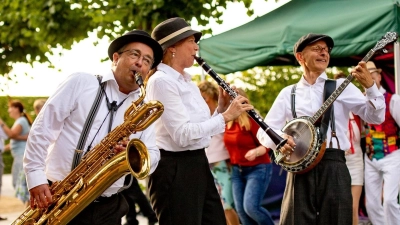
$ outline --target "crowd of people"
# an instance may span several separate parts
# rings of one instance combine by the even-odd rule
[[[159,101],[163,106],[163,114],[145,129],[134,127],[127,137],[119,138],[114,146],[108,146],[111,155],[117,155],[126,149],[129,140],[138,139],[146,145],[149,161],[147,196],[134,176],[120,177],[70,220],[67,224],[120,224],[126,215],[126,224],[138,224],[136,204],[148,219],[148,224],[173,225],[273,225],[274,221],[270,213],[262,203],[272,178],[272,166],[271,151],[279,151],[287,161],[296,149],[299,136],[283,133],[282,129],[288,121],[302,117],[312,117],[331,93],[344,82],[345,74],[337,74],[334,79],[329,79],[326,73],[334,40],[328,35],[310,33],[300,37],[293,47],[293,53],[303,72],[300,81],[282,89],[265,117],[265,123],[288,142],[278,150],[274,141],[247,112],[254,109],[243,88],[231,87],[238,95],[234,98],[212,82],[203,81],[197,85],[185,70],[193,65],[202,33],[192,29],[184,19],[175,16],[157,25],[151,34],[140,30],[133,30],[113,40],[108,49],[111,68],[100,75],[78,72],[70,75],[47,100],[39,99],[34,105],[37,116],[33,124],[20,101],[9,102],[9,116],[16,121],[11,128],[0,119],[0,151],[10,150],[14,159],[12,170],[13,184],[18,198],[32,209],[45,209],[52,205],[56,199],[50,185],[66,178],[90,150],[125,122],[125,110],[135,103],[135,110],[147,110],[148,114],[154,113],[154,109],[146,109],[147,105]],[[318,130],[318,138],[322,141],[320,161],[304,173],[288,172],[281,208],[279,225],[323,224],[342,225],[358,224],[360,196],[364,185],[367,213],[373,225],[400,224],[399,194],[400,178],[400,153],[399,148],[400,96],[387,92],[381,85],[381,70],[372,62],[361,61],[349,73],[362,85],[364,92],[350,83],[314,125]],[[133,170],[144,163],[129,158]],[[10,145],[3,145],[3,139],[10,139]],[[363,147],[362,137],[367,141]]]

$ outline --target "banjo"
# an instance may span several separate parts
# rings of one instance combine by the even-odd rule
[[[274,151],[275,159],[276,164],[280,165],[286,171],[294,173],[306,173],[317,165],[324,155],[326,147],[326,140],[322,140],[320,128],[315,126],[316,122],[323,116],[325,112],[332,104],[353,79],[353,77],[350,73],[345,80],[330,96],[323,104],[319,110],[311,117],[306,116],[297,118],[290,121],[282,128],[283,132],[293,137],[296,147],[292,153],[288,155],[284,155],[279,151]],[[367,62],[374,55],[377,50],[387,51],[383,48],[388,44],[397,40],[398,36],[396,32],[387,32],[380,41],[378,41],[374,48],[369,51],[362,61]]]

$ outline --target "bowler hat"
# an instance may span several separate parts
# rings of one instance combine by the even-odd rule
[[[202,33],[198,31],[192,30],[189,24],[183,19],[179,17],[174,17],[176,18],[171,18],[164,21],[156,26],[153,31],[151,35],[155,40],[159,42],[163,49],[164,50],[181,40],[190,36],[194,35],[196,43],[198,42],[202,35]]]
[[[317,34],[309,33],[309,34],[302,36],[295,44],[293,48],[293,51],[295,55],[297,52],[301,52],[306,46],[312,43],[316,42],[320,40],[324,40],[326,43],[329,49],[331,49],[334,47],[334,43],[333,39],[329,36],[321,34]]]
[[[375,72],[381,73],[382,71],[383,70],[379,68],[379,69],[376,67],[374,62],[373,61],[369,61],[366,63],[367,69],[368,69],[370,73]]]
[[[134,42],[139,42],[143,43],[147,45],[153,50],[154,58],[154,62],[151,68],[155,68],[161,61],[163,55],[163,51],[159,43],[150,36],[147,32],[140,30],[132,30],[119,37],[113,41],[110,45],[108,49],[108,55],[111,61],[112,59],[113,61],[113,54],[116,52],[125,45]]]

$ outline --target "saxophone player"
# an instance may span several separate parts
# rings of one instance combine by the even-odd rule
[[[136,72],[146,76],[150,69],[155,68],[162,59],[162,48],[148,33],[140,30],[133,30],[113,40],[108,49],[108,55],[112,63],[111,70],[102,73],[100,78],[88,73],[79,72],[71,74],[65,81],[61,83],[53,95],[49,97],[34,123],[29,136],[24,159],[24,168],[30,193],[30,208],[47,208],[52,202],[52,194],[49,187],[51,183],[62,180],[71,172],[71,165],[84,125],[100,87],[100,83],[107,83],[101,88],[104,93],[101,99],[91,127],[88,131],[85,144],[82,149],[85,153],[93,147],[97,145],[110,131],[124,121],[124,112],[140,95],[140,88],[136,81]],[[121,219],[127,212],[129,207],[124,198],[118,191],[123,185],[125,177],[121,177],[107,189],[96,199],[67,224],[121,224]],[[150,158],[150,174],[154,171],[160,158],[160,154],[155,141],[154,127],[150,125],[147,129],[130,135],[129,139],[138,138],[147,146]],[[126,143],[122,141],[114,147],[114,151],[124,151]]]

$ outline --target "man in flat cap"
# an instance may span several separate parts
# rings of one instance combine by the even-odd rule
[[[348,169],[345,163],[345,150],[350,149],[350,143],[346,135],[350,111],[360,116],[363,120],[378,124],[384,121],[385,105],[383,96],[378,89],[367,69],[365,62],[361,62],[350,72],[366,89],[366,96],[356,87],[350,83],[327,111],[314,125],[320,131],[317,137],[326,143],[326,151],[323,144],[316,150],[320,151],[316,158],[322,157],[319,162],[313,167],[305,166],[303,173],[288,172],[286,187],[282,203],[280,225],[311,225],[315,224],[334,225],[352,225],[352,209],[351,180]],[[303,71],[303,75],[298,83],[284,88],[277,97],[264,121],[281,136],[288,139],[287,144],[278,150],[285,156],[281,162],[289,162],[285,165],[290,166],[290,156],[296,151],[300,151],[301,145],[296,150],[296,143],[307,143],[311,140],[304,140],[303,130],[298,130],[298,135],[290,136],[280,131],[288,121],[304,116],[311,117],[320,109],[324,101],[325,90],[325,83],[329,83],[326,89],[336,89],[345,79],[326,82],[328,78],[325,72],[330,60],[330,53],[334,45],[333,39],[327,35],[317,34],[307,34],[299,39],[294,46],[293,52]],[[261,128],[256,135],[263,145],[276,150],[275,144]]]
[[[103,72],[97,77],[93,74],[81,72],[73,73],[63,82],[59,86],[53,95],[48,99],[35,120],[30,131],[26,147],[24,159],[24,168],[30,193],[30,204],[31,208],[45,209],[52,205],[53,194],[50,190],[50,184],[65,179],[74,168],[80,164],[80,157],[89,151],[94,152],[92,148],[101,142],[114,128],[123,123],[125,110],[134,102],[139,99],[141,92],[135,74],[140,73],[144,79],[151,68],[155,68],[160,63],[162,56],[162,48],[148,33],[140,30],[133,30],[114,40],[108,48],[108,55],[112,63],[111,69]],[[62,221],[63,223],[85,225],[96,225],[121,224],[121,219],[128,211],[129,207],[123,196],[119,191],[123,185],[125,177],[118,178],[118,174],[113,174],[114,177],[105,178],[102,180],[113,179],[118,179],[84,209],[70,221]],[[138,138],[146,145],[150,158],[150,174],[154,171],[161,157],[155,141],[154,125],[150,125],[146,130],[129,135],[129,139]],[[127,140],[107,140],[118,142],[117,146],[111,146],[110,153],[124,154]],[[92,119],[91,126],[85,126],[89,119]],[[82,174],[75,174],[78,179]],[[88,171],[96,169],[89,167]],[[47,220],[48,225],[53,223]],[[61,216],[56,216],[58,220]],[[87,178],[83,181],[88,182]]]
[[[365,183],[366,207],[369,218],[374,225],[385,224],[400,224],[400,206],[398,202],[400,175],[400,153],[399,149],[400,145],[399,129],[400,121],[400,96],[386,91],[381,85],[382,76],[381,75],[382,70],[376,67],[374,62],[368,60],[367,67],[380,92],[384,95],[386,105],[385,120],[382,124],[368,124],[366,135],[367,148],[365,160]],[[381,202],[383,204],[377,204]]]

